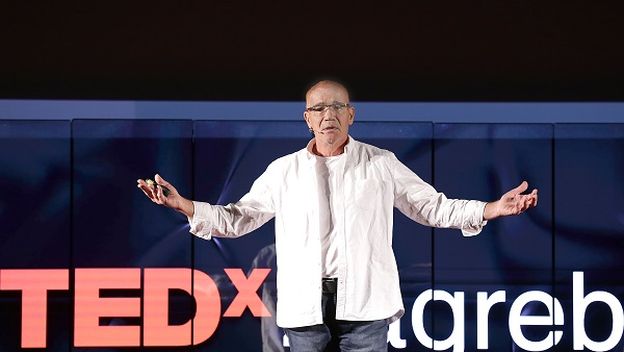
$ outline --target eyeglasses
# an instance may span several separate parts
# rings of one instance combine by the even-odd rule
[[[338,113],[342,112],[343,111],[347,108],[352,106],[348,103],[344,103],[337,102],[330,104],[320,104],[310,107],[306,108],[305,111],[315,113],[322,113],[326,111],[331,108],[333,110]]]

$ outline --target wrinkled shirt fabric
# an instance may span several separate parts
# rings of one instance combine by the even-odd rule
[[[486,202],[471,200],[449,199],[423,180],[398,160],[392,152],[356,140],[350,137],[344,148],[344,162],[331,194],[335,246],[338,253],[336,276],[338,280],[336,303],[336,319],[356,321],[386,320],[390,323],[400,318],[405,312],[400,291],[398,270],[392,247],[393,210],[394,206],[414,221],[427,226],[460,229],[464,236],[476,236],[487,222],[482,219]],[[321,281],[323,274],[320,224],[327,221],[320,218],[316,165],[319,159],[311,151],[316,140],[312,139],[306,148],[276,159],[253,184],[249,192],[238,201],[224,206],[194,201],[194,215],[188,219],[191,233],[203,239],[214,237],[234,238],[247,234],[275,217],[275,245],[277,256],[277,303],[276,322],[279,327],[289,328],[323,324],[321,301],[322,292]]]

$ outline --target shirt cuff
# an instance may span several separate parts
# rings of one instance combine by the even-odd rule
[[[461,229],[463,237],[470,237],[478,235],[482,231],[483,227],[487,224],[487,220],[484,220],[484,215],[485,207],[487,203],[485,202],[470,200],[466,205],[466,215],[464,223]]]
[[[212,230],[211,219],[211,205],[207,203],[203,202],[193,201],[194,209],[194,213],[192,217],[187,217],[188,222],[190,226],[189,232],[198,237],[206,240],[210,240],[212,236],[211,235]]]

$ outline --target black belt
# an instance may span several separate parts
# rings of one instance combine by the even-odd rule
[[[327,294],[335,294],[337,291],[337,278],[323,278],[322,281],[322,293]]]

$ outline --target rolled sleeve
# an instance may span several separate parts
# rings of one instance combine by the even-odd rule
[[[211,205],[205,202],[193,201],[194,209],[194,213],[192,217],[187,217],[190,227],[189,232],[198,237],[206,240],[210,240],[212,236],[211,233],[213,228],[212,209]]]
[[[395,206],[404,214],[415,221],[425,225],[443,228],[455,228],[460,229],[464,237],[469,237],[478,235],[487,222],[483,217],[486,203],[481,201],[460,199],[449,199],[442,193],[436,191],[432,186],[425,182],[406,166],[399,161],[391,152],[388,157],[394,183]]]
[[[461,229],[463,237],[470,237],[478,235],[482,230],[487,223],[483,216],[485,210],[486,202],[471,200],[466,203],[464,211],[465,217]]]

